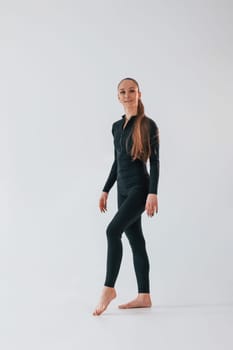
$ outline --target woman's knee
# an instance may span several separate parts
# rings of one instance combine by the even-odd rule
[[[107,227],[106,232],[107,237],[108,239],[112,239],[115,235],[115,230],[116,232],[115,225],[111,222],[110,222]]]
[[[120,237],[121,239],[121,234],[120,230],[114,222],[110,222],[107,227],[106,230],[106,234],[108,239],[116,239]]]

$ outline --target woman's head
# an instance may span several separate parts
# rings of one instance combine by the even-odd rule
[[[137,111],[137,116],[134,125],[132,135],[132,139],[133,143],[132,146],[131,153],[133,160],[137,159],[137,158],[142,160],[146,162],[150,154],[149,129],[148,121],[145,117],[144,106],[141,100],[141,93],[138,82],[134,79],[129,77],[121,80],[118,85],[118,99],[123,105],[125,109],[132,108]]]
[[[141,100],[141,94],[138,82],[135,79],[127,77],[127,78],[122,79],[119,83],[117,87],[118,91],[118,98],[120,102],[123,106],[125,108],[132,108],[136,107],[137,109],[140,104]]]

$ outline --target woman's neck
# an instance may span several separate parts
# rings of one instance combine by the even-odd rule
[[[125,116],[128,120],[129,119],[133,116],[137,114],[137,108],[125,108]]]

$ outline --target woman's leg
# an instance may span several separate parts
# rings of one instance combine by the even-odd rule
[[[122,241],[121,243],[122,234],[128,226],[132,225],[141,215],[145,209],[146,193],[143,189],[136,188],[128,191],[127,195],[123,195],[118,190],[118,211],[113,218],[109,224],[106,231],[108,244],[107,258],[106,275],[103,292],[102,293],[99,304],[93,314],[96,315],[100,315],[107,307],[111,300],[116,297],[116,293],[114,288],[115,284],[119,271],[121,263],[122,257]]]
[[[141,215],[138,219],[125,230],[125,233],[129,241],[132,250],[133,256],[134,267],[137,280],[138,290],[138,296],[133,300],[125,304],[119,305],[119,308],[124,309],[129,308],[150,307],[152,304],[150,296],[149,271],[149,261],[146,249],[145,239],[144,238],[141,225]]]
[[[136,251],[141,252],[135,257],[136,269],[138,265],[139,269],[137,269],[138,275],[140,274],[139,270],[141,267],[140,261],[139,264],[137,264],[139,256],[141,255],[141,261],[143,258],[147,258],[147,260],[144,264],[145,268],[148,269],[148,259],[145,255],[145,248],[144,250],[144,254],[141,254],[143,250],[139,247],[143,240],[144,239],[140,227],[139,223],[141,215],[144,210],[146,193],[140,189],[134,188],[128,191],[127,197],[118,192],[118,211],[109,224],[106,231],[108,244],[106,277],[104,285],[113,288],[115,284],[119,271],[121,263],[122,257],[122,233],[125,232],[131,233],[133,228],[136,228],[136,239],[131,238],[131,242],[134,247],[136,242]]]
[[[149,261],[146,249],[146,245],[142,230],[141,221],[141,216],[132,224],[126,228],[125,233],[129,241],[132,250],[134,267],[137,281],[138,289],[138,293],[150,293],[149,276]]]

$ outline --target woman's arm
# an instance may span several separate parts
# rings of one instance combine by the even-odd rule
[[[159,153],[159,130],[156,124],[153,120],[151,120],[150,137],[151,154],[149,159],[150,167],[149,193],[148,194],[145,207],[148,216],[153,216],[154,212],[158,213],[158,203],[157,194],[158,188],[159,172],[160,168]]]
[[[114,156],[114,160],[108,177],[102,191],[108,193],[114,184],[116,180],[117,176],[117,164],[116,155],[116,151],[115,149]]]
[[[117,164],[116,149],[114,149],[114,160],[108,177],[102,191],[108,193],[114,184],[117,178]],[[113,122],[112,129],[112,134],[114,138],[114,124]]]
[[[151,123],[150,132],[150,138],[151,154],[149,159],[150,169],[150,173],[149,192],[151,194],[157,194],[158,190],[158,185],[160,169],[159,150],[159,130],[155,122],[152,119]]]

